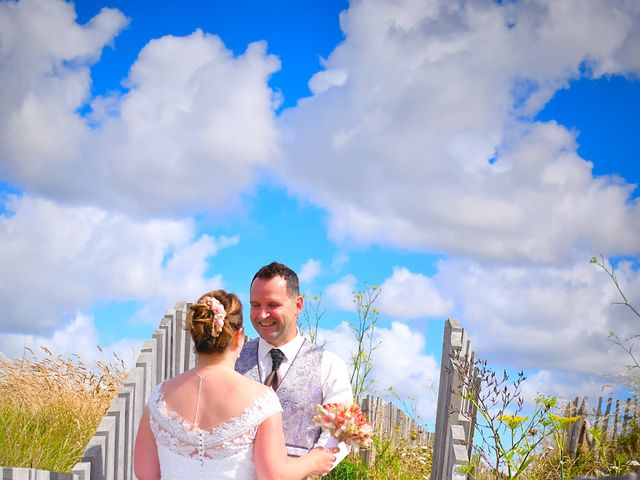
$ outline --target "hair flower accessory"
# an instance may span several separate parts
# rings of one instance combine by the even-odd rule
[[[209,309],[213,314],[213,318],[212,333],[213,336],[218,336],[222,330],[226,316],[226,312],[224,307],[219,300],[212,296],[208,296],[203,298],[203,303],[207,305]]]
[[[339,442],[344,442],[348,445],[352,446],[356,452],[361,447],[366,448],[371,446],[372,440],[373,429],[365,416],[357,404],[352,404],[348,405],[336,403],[331,403],[323,405],[317,405],[317,411],[318,415],[312,419],[315,424],[329,431],[332,436],[324,447],[330,448],[338,445]]]

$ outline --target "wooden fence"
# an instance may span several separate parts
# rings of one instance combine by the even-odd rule
[[[386,441],[396,445],[402,442],[417,445],[432,445],[434,438],[434,434],[418,423],[404,412],[391,403],[387,402],[380,398],[369,396],[361,400],[360,405],[361,409],[366,415],[377,434]],[[375,449],[364,449],[359,451],[360,458],[370,466],[375,462]]]
[[[579,420],[574,423],[567,432],[567,454],[574,456],[582,449],[590,449],[595,448],[596,440],[592,433],[592,429],[598,429],[606,439],[613,440],[623,434],[628,432],[631,425],[638,424],[639,415],[638,402],[637,398],[616,399],[599,397],[596,406],[590,405],[588,397],[577,397],[564,408],[564,417],[580,416]]]

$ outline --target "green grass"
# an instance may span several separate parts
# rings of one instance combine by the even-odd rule
[[[385,440],[375,435],[372,450],[374,459],[369,466],[361,456],[353,452],[344,460],[329,474],[324,479],[329,480],[426,480],[430,479],[432,445],[416,445],[405,439]]]
[[[631,423],[625,432],[615,439],[605,439],[602,432],[592,431],[597,437],[596,448],[589,448],[584,442],[574,457],[563,456],[559,455],[558,447],[551,442],[545,442],[536,454],[532,462],[519,479],[524,480],[556,480],[571,479],[575,477],[597,477],[622,475],[634,471],[633,461],[640,461],[640,426],[636,423]],[[471,478],[477,480],[493,480],[506,478],[506,476],[497,474],[495,471],[480,463],[476,456],[475,461],[476,468]]]

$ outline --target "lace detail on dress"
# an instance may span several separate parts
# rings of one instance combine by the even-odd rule
[[[155,437],[158,444],[183,457],[199,460],[203,462],[205,458],[212,459],[217,459],[229,457],[252,447],[253,442],[258,426],[268,417],[282,410],[278,398],[271,389],[267,390],[264,395],[255,399],[251,405],[245,408],[242,414],[208,430],[203,430],[192,425],[176,413],[167,408],[160,384],[151,391],[148,405],[150,416],[150,424]]]

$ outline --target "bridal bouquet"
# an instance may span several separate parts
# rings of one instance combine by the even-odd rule
[[[371,445],[373,429],[357,404],[348,405],[335,403],[316,406],[318,415],[313,420],[315,424],[329,431],[332,436],[325,447],[330,448],[336,446],[340,442],[344,442],[353,447],[356,452],[361,447],[366,448]]]

